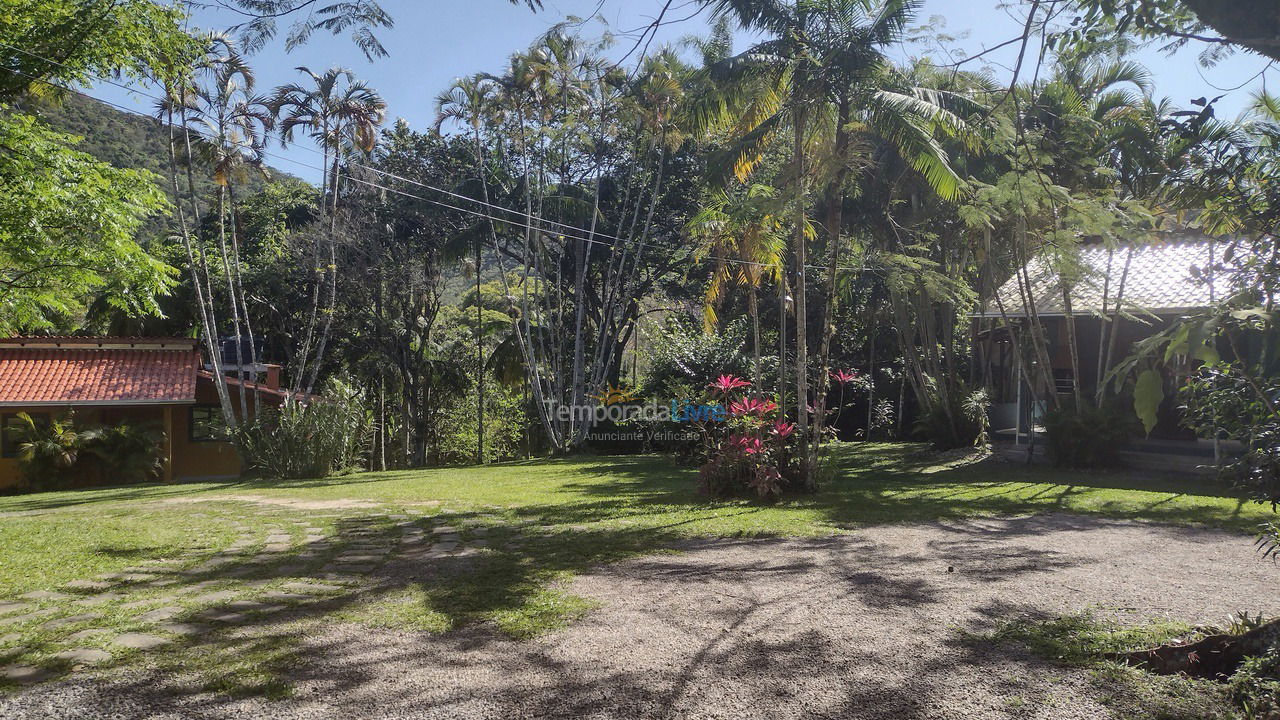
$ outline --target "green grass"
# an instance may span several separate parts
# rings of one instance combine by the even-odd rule
[[[1132,628],[1100,620],[1088,611],[1050,618],[1007,620],[988,634],[962,633],[964,642],[976,646],[999,643],[1022,647],[1038,656],[1058,664],[1088,668],[1095,695],[1119,720],[1197,720],[1234,718],[1232,697],[1228,685],[1210,680],[1157,675],[1107,660],[1108,654],[1133,651],[1152,647],[1178,639],[1198,637],[1196,630],[1186,624],[1168,621],[1156,621]]]
[[[129,596],[89,623],[51,630],[40,627],[49,619],[85,611],[64,601],[39,601],[37,608],[53,608],[52,615],[0,629],[0,660],[55,666],[52,655],[73,645],[66,636],[91,624],[115,632],[146,629],[131,612],[118,608],[126,600],[161,599],[194,582],[223,579],[222,571],[204,576],[182,574],[229,546],[240,535],[231,526],[243,522],[260,544],[273,524],[298,539],[303,526],[321,527],[333,546],[311,562],[318,565],[348,542],[394,542],[400,531],[380,513],[425,513],[424,525],[456,525],[467,542],[484,527],[490,549],[465,560],[436,561],[425,575],[381,577],[374,585],[310,606],[291,624],[269,623],[269,634],[250,643],[220,632],[196,642],[179,640],[167,651],[147,658],[193,675],[193,686],[231,694],[287,695],[274,668],[291,664],[290,648],[316,624],[336,621],[437,633],[481,621],[519,639],[562,627],[592,608],[589,602],[563,592],[563,582],[593,565],[664,550],[690,537],[797,536],[827,535],[878,524],[942,520],[974,516],[1064,512],[1218,527],[1245,533],[1270,516],[1268,508],[1236,498],[1212,480],[1113,473],[1081,473],[1004,463],[946,462],[912,444],[861,444],[836,447],[831,454],[837,471],[818,493],[767,506],[749,501],[711,501],[695,494],[695,472],[660,456],[591,457],[511,463],[485,467],[386,472],[308,481],[252,481],[103,488],[0,497],[0,603],[32,589],[59,589],[69,581],[155,565],[177,582],[170,587],[126,587]],[[290,579],[269,567],[237,562],[225,568],[238,576],[227,585],[253,596],[276,588]]]

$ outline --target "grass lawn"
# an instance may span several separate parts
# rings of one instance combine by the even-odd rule
[[[521,638],[569,623],[590,605],[561,591],[557,582],[598,563],[661,550],[686,537],[823,535],[875,524],[926,521],[978,515],[1075,512],[1180,524],[1200,524],[1248,533],[1271,514],[1267,507],[1235,498],[1213,480],[1110,473],[1087,474],[996,462],[950,464],[912,444],[849,444],[832,450],[839,471],[818,493],[769,506],[747,501],[710,502],[694,493],[695,473],[661,457],[588,457],[461,468],[369,473],[327,480],[154,485],[44,493],[0,498],[0,601],[24,605],[0,623],[0,662],[61,669],[57,654],[71,647],[105,647],[111,633],[154,631],[154,623],[138,615],[153,608],[179,609],[176,620],[196,618],[229,596],[251,603],[300,581],[324,583],[326,568],[350,553],[374,552],[380,565],[365,577],[339,576],[349,590],[294,602],[288,622],[274,625],[270,636],[251,644],[227,639],[225,656],[174,637],[171,650],[147,656],[197,673],[200,685],[219,691],[282,694],[271,668],[288,666],[293,640],[305,635],[307,623],[341,621],[438,632],[480,620]],[[469,557],[441,559],[425,576],[403,561],[404,537],[442,531],[454,533]],[[79,620],[93,592],[83,581],[108,584],[119,597]],[[58,591],[66,597],[19,598],[30,591]],[[109,630],[95,646],[91,629]],[[221,590],[228,596],[209,601],[206,593]],[[113,663],[131,658],[113,651]]]

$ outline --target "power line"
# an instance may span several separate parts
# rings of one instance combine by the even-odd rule
[[[342,179],[473,216],[546,234],[554,234],[560,237],[612,248],[614,244],[590,237],[575,235],[571,232],[550,229],[462,207],[365,180],[346,174]],[[390,173],[357,162],[349,164],[410,184],[416,185],[467,201],[530,219],[536,218],[539,224],[549,224],[621,242],[636,242],[611,235],[591,231],[580,227],[548,220],[512,208],[496,205]],[[211,135],[189,127],[168,122],[122,105],[95,97],[83,91],[66,87],[12,68],[4,68],[8,71],[55,88],[66,90],[107,105],[123,112],[159,122],[167,127],[211,140]],[[778,267],[771,264],[713,255],[704,255],[701,259],[737,265],[771,268]],[[325,168],[260,149],[254,151],[262,155],[310,169],[327,172]],[[160,102],[162,99],[109,80],[103,81]],[[867,272],[868,267],[837,266],[836,270],[842,272]],[[0,45],[40,59],[45,58],[0,41]],[[811,270],[830,270],[830,266],[805,264],[805,268]],[[305,146],[296,146],[316,154],[321,152]],[[679,248],[664,248],[675,253]],[[46,60],[51,63],[66,66],[52,60]]]

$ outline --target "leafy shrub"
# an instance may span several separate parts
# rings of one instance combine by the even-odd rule
[[[787,486],[797,481],[794,459],[797,455],[799,439],[795,431],[795,425],[777,417],[779,407],[774,400],[742,393],[751,384],[735,376],[724,374],[711,384],[712,398],[719,401],[725,416],[723,421],[703,423],[709,459],[699,468],[699,490],[713,496],[722,497],[750,493],[767,500],[776,500]]]
[[[269,477],[285,479],[319,478],[347,471],[359,465],[368,448],[372,423],[371,415],[358,391],[341,381],[333,380],[326,385],[321,398],[304,403],[289,395],[279,408],[264,408],[251,422],[242,424],[236,431],[236,440],[246,466],[253,472]]]
[[[1084,468],[1099,467],[1114,467],[1121,464],[1120,453],[1136,430],[1134,415],[1119,402],[1115,401],[1098,406],[1088,402],[1077,405],[1072,401],[1067,401],[1058,407],[1047,412],[1042,420],[1048,439],[1048,449],[1052,461],[1058,466]]]
[[[942,450],[985,445],[988,440],[989,423],[987,412],[990,403],[985,388],[972,391],[947,394],[935,393],[935,398],[928,409],[922,411],[915,423],[915,434],[921,439],[931,442],[935,449]]]
[[[664,397],[677,397],[675,392],[682,388],[703,386],[706,378],[722,375],[743,376],[749,373],[750,360],[742,353],[747,334],[746,324],[742,322],[731,323],[718,333],[707,333],[691,324],[671,320],[663,329],[652,348],[652,361],[644,383],[646,394]]]
[[[102,462],[104,471],[111,480],[126,483],[143,482],[156,479],[163,469],[163,451],[165,435],[155,424],[134,425],[121,424],[90,429],[80,434],[82,449],[90,453]]]
[[[46,423],[37,422],[28,414],[24,412],[17,415],[20,424],[16,430],[19,442],[17,458],[20,470],[27,484],[35,488],[56,487],[68,483],[74,476],[73,470],[79,458],[81,447],[80,434],[74,429],[74,416],[70,413],[59,416]]]

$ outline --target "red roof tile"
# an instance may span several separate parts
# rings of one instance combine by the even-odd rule
[[[101,338],[68,340],[64,338],[22,338],[24,346],[17,346],[17,339],[0,341],[0,405],[194,402],[197,372],[200,366],[200,355],[193,342],[158,341],[144,338]],[[94,347],[90,341],[97,341],[103,347]]]

